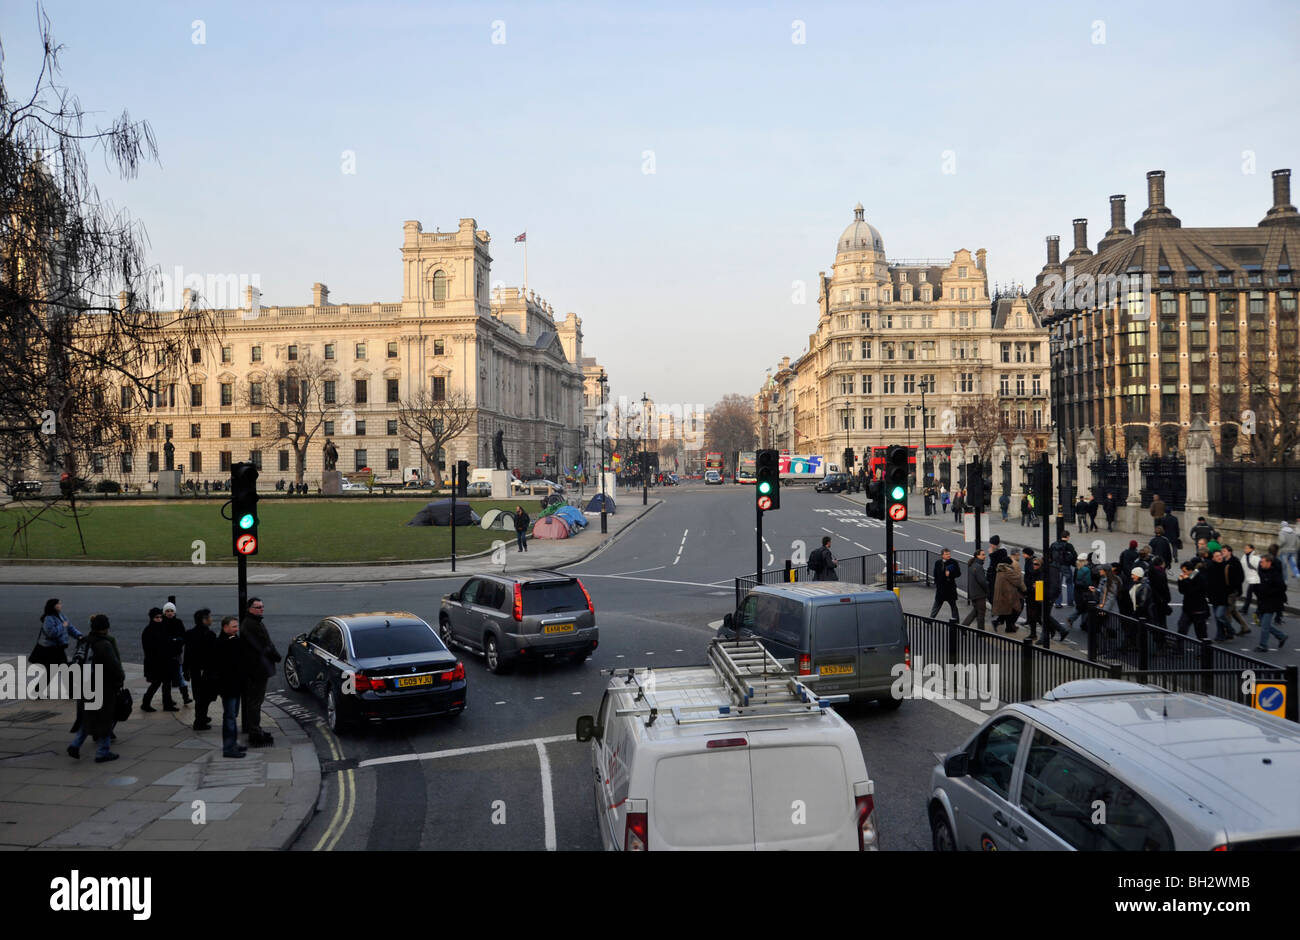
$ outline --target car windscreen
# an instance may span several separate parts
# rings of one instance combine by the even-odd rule
[[[430,627],[421,623],[397,623],[390,626],[352,631],[352,642],[356,658],[363,659],[390,656],[402,656],[423,653],[439,653],[445,651],[445,647]]]
[[[522,587],[523,616],[574,611],[585,611],[587,607],[587,600],[581,588],[576,580],[525,583]]]

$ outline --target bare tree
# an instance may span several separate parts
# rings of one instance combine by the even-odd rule
[[[326,420],[337,413],[339,407],[337,397],[337,376],[330,363],[307,354],[301,359],[270,367],[264,372],[262,382],[245,382],[240,393],[242,406],[252,411],[262,411],[275,426],[274,440],[287,442],[295,453],[295,484],[303,484],[309,444],[320,434]]]
[[[1290,390],[1285,392],[1277,374],[1271,373],[1266,362],[1252,360],[1248,363],[1246,382],[1240,387],[1242,394],[1230,395],[1222,391],[1222,385],[1216,386],[1214,392],[1221,410],[1220,424],[1237,427],[1238,445],[1247,450],[1251,461],[1261,465],[1279,465],[1300,446],[1300,393],[1295,382],[1294,364],[1291,368]]]
[[[417,444],[424,459],[438,472],[441,468],[441,455],[446,446],[465,432],[474,422],[477,410],[465,392],[452,390],[437,398],[431,389],[425,387],[398,404],[398,422],[405,439]]]
[[[85,128],[85,116],[75,96],[58,82],[60,47],[54,39],[48,18],[38,12],[43,46],[42,67],[29,97],[14,99],[0,70],[0,430],[9,477],[36,474],[71,485],[45,487],[45,506],[17,527],[14,539],[25,539],[25,527],[40,517],[53,520],[66,508],[79,526],[75,496],[79,479],[106,458],[128,451],[162,380],[178,374],[183,359],[178,352],[204,346],[217,339],[212,315],[194,308],[171,314],[150,309],[159,292],[158,271],[145,267],[144,228],[122,211],[104,204],[89,176],[86,147],[102,150],[106,163],[126,179],[135,177],[141,163],[156,159],[157,150],[149,124],[132,120],[125,111],[105,127]]]
[[[757,441],[753,398],[732,393],[723,397],[709,412],[705,430],[706,450],[722,452],[724,461],[733,459],[736,452],[754,450]]]
[[[1023,430],[1015,427],[1004,417],[1001,400],[992,395],[970,397],[958,408],[956,417],[958,437],[966,441],[973,441],[980,457],[984,460],[991,459],[994,443],[1000,436],[1008,443]]]
[[[679,470],[679,458],[682,450],[680,441],[676,439],[665,439],[660,441],[658,450],[662,469],[670,460],[674,471]]]

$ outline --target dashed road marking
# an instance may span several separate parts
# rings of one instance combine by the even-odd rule
[[[367,759],[358,763],[358,768],[387,764],[436,759],[461,756],[542,744],[556,743],[574,740],[572,733],[550,737],[502,742],[438,751],[396,755]]]
[[[493,704],[498,705],[503,705],[508,703],[505,701],[498,701]]]
[[[544,700],[544,696],[535,696],[532,700],[537,701]]]

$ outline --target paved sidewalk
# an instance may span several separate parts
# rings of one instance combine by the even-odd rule
[[[171,712],[141,713],[139,703],[146,686],[140,665],[127,663],[124,670],[136,704],[129,719],[116,727],[118,760],[97,765],[94,760],[94,743],[88,738],[77,761],[66,753],[76,706],[69,701],[39,699],[0,702],[0,849],[207,850],[283,850],[293,843],[312,816],[321,788],[321,769],[312,740],[287,713],[269,703],[263,708],[263,727],[274,736],[274,747],[251,749],[242,761],[221,757],[220,702],[216,707],[212,731],[193,731],[193,705]],[[0,668],[14,668],[16,655],[0,655]],[[207,818],[195,822],[200,808]]]
[[[517,552],[514,531],[501,531],[502,550],[496,561],[492,550],[458,557],[454,573],[449,560],[411,563],[385,562],[369,564],[333,565],[318,564],[284,565],[261,564],[254,559],[249,566],[249,585],[291,583],[339,583],[414,580],[489,572],[507,572],[555,568],[587,559],[621,536],[641,517],[656,508],[663,500],[652,498],[642,507],[639,493],[625,495],[614,514],[607,515],[608,533],[601,535],[599,512],[587,513],[589,526],[573,538],[554,540],[528,538],[528,552]],[[130,586],[157,584],[159,569],[165,569],[168,583],[176,585],[227,585],[236,578],[234,564],[170,565],[154,562],[86,563],[38,562],[0,559],[0,583],[56,582],[63,584],[107,584]]]

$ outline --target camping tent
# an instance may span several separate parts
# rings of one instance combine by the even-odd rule
[[[426,526],[430,525],[445,526],[451,524],[452,501],[448,500],[443,500],[428,503],[420,510],[407,525],[412,526]],[[456,525],[463,526],[478,524],[480,520],[478,514],[472,511],[469,504],[464,501],[456,501]]]
[[[550,539],[557,540],[569,537],[570,530],[567,524],[561,519],[552,515],[538,519],[534,525],[532,534],[533,538]]]
[[[493,508],[487,511],[482,518],[480,525],[484,530],[514,530],[514,516],[512,512]]]
[[[588,523],[586,516],[581,510],[573,506],[563,506],[554,513],[555,517],[562,519],[571,529],[580,529],[585,527]]]
[[[612,494],[604,494],[596,493],[589,502],[586,508],[588,512],[600,512],[602,503],[604,501],[607,513],[615,513],[615,503]]]
[[[554,505],[565,505],[565,499],[556,493],[552,493],[541,498],[541,503],[543,507]]]

